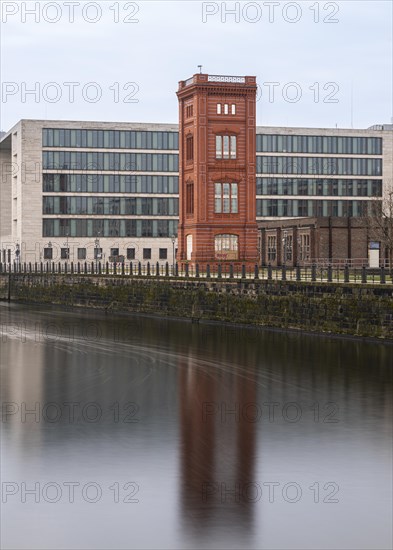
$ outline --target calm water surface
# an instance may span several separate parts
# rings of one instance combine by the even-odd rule
[[[174,321],[2,304],[1,381],[2,412],[1,471],[2,484],[1,541],[3,549],[250,548],[277,549],[386,549],[392,547],[392,377],[393,347],[388,345]]]

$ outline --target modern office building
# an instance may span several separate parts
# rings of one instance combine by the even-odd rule
[[[28,120],[21,120],[0,139],[1,182],[0,195],[0,237],[1,261],[39,262],[47,260],[92,261],[95,257],[106,261],[122,255],[128,261],[173,262],[174,249],[179,248],[179,255],[187,256],[184,229],[178,233],[179,211],[179,126],[166,124]],[[245,111],[233,109],[233,81],[224,79],[242,79],[247,77],[214,77],[206,75],[194,75],[193,82],[202,77],[217,79],[213,118],[222,117],[221,128],[216,137],[221,137],[223,161],[217,173],[217,140],[207,139],[195,150],[197,164],[202,154],[210,159],[203,170],[197,167],[193,175],[193,186],[199,186],[202,178],[212,204],[220,203],[222,212],[210,210],[217,218],[221,236],[234,234],[222,224],[227,206],[256,213],[256,221],[309,217],[358,217],[366,214],[369,202],[382,201],[384,193],[392,192],[392,125],[378,126],[367,129],[334,129],[254,127],[256,186],[255,201],[252,205],[246,192],[238,187],[237,205],[231,185],[229,204],[225,184],[236,183],[240,173],[245,189],[253,189],[246,169],[251,162],[245,149],[253,142],[252,136],[245,139]],[[224,157],[232,151],[229,138],[229,151],[225,137],[238,136],[234,159]],[[192,202],[184,190],[184,209],[195,207],[195,194]],[[186,127],[193,132],[201,128],[199,118]],[[251,219],[242,218],[241,224],[252,223]],[[241,98],[242,81],[238,81],[238,90]],[[220,195],[216,183],[222,184]],[[230,247],[236,247],[229,238]]]

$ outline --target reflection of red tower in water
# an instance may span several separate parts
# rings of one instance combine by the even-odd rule
[[[257,245],[258,235],[256,219],[256,78],[251,76],[237,77],[227,77],[196,74],[191,78],[179,83],[178,97],[179,101],[179,204],[178,261],[203,264],[221,261],[255,264],[257,260]]]
[[[256,385],[254,376],[250,373],[244,378],[233,372],[223,370],[219,366],[208,364],[202,367],[194,365],[190,358],[189,364],[181,364],[179,385],[182,457],[182,510],[191,514],[196,527],[201,521],[205,525],[216,521],[218,517],[230,522],[234,520],[231,514],[236,513],[236,520],[248,527],[252,517],[252,494],[247,492],[247,484],[254,484],[255,434],[255,425],[244,413],[244,408],[247,404],[256,402]]]

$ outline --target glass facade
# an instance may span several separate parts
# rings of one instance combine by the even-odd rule
[[[345,175],[355,175],[382,176],[382,159],[353,158],[299,157],[269,156],[257,156],[257,173],[260,174],[268,173],[273,174],[292,174]]]
[[[129,149],[147,149],[178,150],[179,146],[178,136],[178,132],[154,131],[134,131],[106,130],[64,129],[43,129],[43,147],[53,147],[94,148]]]
[[[178,154],[150,153],[123,153],[89,152],[59,151],[43,151],[43,170],[79,170],[102,171],[148,171],[171,172],[178,172]]]
[[[382,155],[382,139],[370,137],[334,136],[319,136],[283,135],[257,134],[256,139],[256,152],[298,153],[344,154],[367,155]]]
[[[173,235],[177,235],[177,229],[178,221],[164,219],[160,220],[154,219],[94,219],[78,218],[76,219],[43,219],[43,237],[61,237],[65,236],[74,237],[89,237],[93,239],[98,235],[101,237],[169,237]]]
[[[265,178],[257,177],[257,195],[307,195],[312,196],[316,195],[325,196],[369,196],[382,197],[382,180],[352,179],[312,179],[290,178]]]
[[[359,200],[330,200],[288,199],[283,198],[279,199],[257,199],[257,217],[298,217],[316,216],[320,217],[325,216],[350,216],[357,217],[366,215],[371,201]]]
[[[74,196],[45,196],[43,199],[43,215],[81,215],[85,214],[90,215],[141,215],[164,216],[178,216],[178,198],[120,197]]]
[[[179,176],[132,175],[70,174],[51,174],[45,173],[43,176],[43,192],[52,193],[72,193],[141,193],[174,194],[178,194],[179,190]]]

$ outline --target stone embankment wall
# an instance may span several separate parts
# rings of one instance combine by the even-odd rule
[[[202,320],[219,321],[280,328],[380,338],[393,340],[393,284],[347,284],[285,281],[245,280],[174,279],[118,276],[40,274],[0,274],[0,299],[28,303],[51,304],[88,308],[95,308],[112,311],[151,314],[184,318],[195,321]]]

